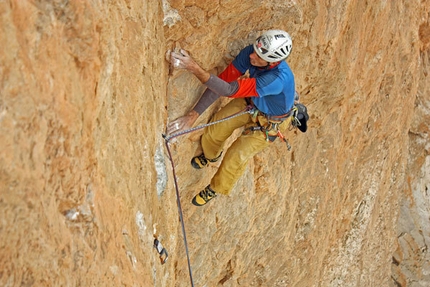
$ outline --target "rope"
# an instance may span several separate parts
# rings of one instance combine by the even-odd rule
[[[204,128],[208,126],[214,125],[228,120],[245,114],[254,112],[253,106],[247,106],[244,110],[219,120],[206,124],[201,125],[187,130],[170,135],[162,135],[165,140],[166,147],[168,152],[169,158],[171,162],[174,181],[175,186],[178,211],[180,219],[183,236],[185,249],[186,254],[187,258],[188,267],[191,286],[194,287],[192,272],[188,247],[186,236],[185,226],[183,218],[183,214],[182,210],[180,197],[175,168],[175,165],[171,153],[169,145],[169,140],[188,133]]]
[[[167,143],[169,140],[185,134],[213,125],[223,122],[242,115],[249,113],[251,114],[254,113],[254,108],[251,106],[247,106],[245,109],[237,113],[231,115],[219,120],[205,124],[176,133],[169,135],[161,134]]]
[[[184,223],[182,210],[179,192],[176,175],[175,168],[171,153],[169,146],[169,142],[166,140],[165,142],[169,156],[172,166],[172,168],[176,192],[177,203],[178,207],[178,211],[180,219],[183,236],[184,240],[184,244],[187,258],[189,273],[190,278],[191,286],[194,287],[194,286],[191,267],[187,241],[186,236],[185,227]]]

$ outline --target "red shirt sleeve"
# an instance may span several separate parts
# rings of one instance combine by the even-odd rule
[[[237,80],[242,74],[231,62],[227,67],[218,77],[227,82],[231,82]]]
[[[243,74],[232,64],[234,63],[230,63],[227,67],[218,77],[227,82],[231,82],[237,80],[239,87],[238,91],[234,94],[230,96],[231,98],[252,97],[258,97],[258,94],[256,90],[256,79],[254,78],[237,79]]]
[[[254,97],[255,97],[259,96],[256,89],[256,79],[254,78],[247,78],[245,79],[241,79],[237,80],[239,87],[236,93],[230,96],[232,98]]]

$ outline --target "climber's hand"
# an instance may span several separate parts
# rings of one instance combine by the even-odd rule
[[[206,83],[210,78],[210,73],[206,71],[195,62],[189,55],[185,50],[181,49],[182,50],[178,50],[171,53],[171,63],[173,63],[173,66],[177,68],[185,69],[189,71],[195,75],[202,83]]]
[[[185,50],[181,49],[178,51],[173,51],[171,54],[171,62],[175,68],[186,69],[188,70],[194,66],[197,65],[190,55],[185,51]]]
[[[169,135],[180,132],[184,130],[190,129],[198,118],[199,114],[193,110],[186,115],[175,120],[176,121],[170,122],[167,126],[167,134]]]

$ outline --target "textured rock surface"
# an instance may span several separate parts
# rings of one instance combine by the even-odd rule
[[[280,142],[255,157],[229,197],[219,197],[206,207],[196,208],[189,203],[192,196],[207,184],[217,165],[196,173],[190,166],[189,159],[199,151],[200,131],[179,138],[171,147],[180,191],[195,286],[426,286],[430,285],[429,226],[430,203],[428,191],[430,183],[429,133],[430,5],[427,1],[325,1],[220,1],[179,0],[163,1],[0,1],[0,141],[2,145],[0,152],[0,286],[189,286],[190,282],[177,208],[171,167],[161,135],[167,122],[184,114],[200,96],[203,88],[188,72],[171,70],[164,59],[167,50],[177,46],[188,50],[204,68],[216,74],[247,44],[264,29],[281,28],[290,32],[294,41],[294,50],[288,61],[296,76],[297,88],[311,111],[310,129],[305,135],[292,131],[286,135],[294,148],[290,153]],[[162,266],[153,245],[156,235],[169,253],[169,260]],[[229,100],[225,99],[213,105],[198,122],[205,123],[214,111]]]

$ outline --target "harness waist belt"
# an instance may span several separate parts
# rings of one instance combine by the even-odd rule
[[[251,98],[245,98],[246,101],[248,105],[251,105],[258,110],[258,112],[269,120],[279,121],[283,121],[285,120],[293,114],[293,109],[291,108],[289,112],[285,114],[281,115],[268,115],[262,112],[256,107]]]

